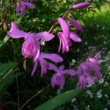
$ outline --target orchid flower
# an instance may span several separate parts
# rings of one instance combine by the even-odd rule
[[[82,2],[77,4],[76,4],[72,6],[72,8],[77,9],[79,9],[87,7],[92,4],[89,2]]]
[[[58,53],[61,49],[62,47],[62,53],[70,51],[69,50],[69,48],[72,44],[71,40],[75,41],[76,42],[81,42],[81,40],[77,34],[73,32],[70,32],[69,26],[68,25],[66,21],[62,18],[58,18],[58,21],[62,29],[62,32],[58,32],[58,36],[60,41],[60,43],[58,51]]]
[[[82,62],[79,66],[77,71],[78,77],[77,89],[78,88],[83,89],[88,85],[95,82],[97,80],[95,79],[100,80],[102,76],[99,70],[99,63],[100,65],[99,61],[94,58],[89,58],[88,61],[84,62]],[[90,74],[92,73],[90,72],[94,72],[96,77],[96,78]]]
[[[17,4],[16,9],[16,13],[20,13],[22,16],[24,14],[28,6],[29,9],[30,8],[35,8],[35,7],[34,3],[33,5],[31,0],[30,2],[19,1]]]
[[[51,84],[54,89],[55,86],[59,86],[60,89],[63,89],[65,82],[65,77],[62,75],[67,74],[69,74],[67,75],[74,76],[78,74],[72,69],[65,69],[64,71],[65,66],[64,68],[64,65],[62,65],[58,68],[54,65],[50,63],[49,64],[49,68],[47,69],[52,70],[56,72],[52,77],[51,80]]]
[[[54,36],[54,35],[48,32],[44,31],[45,32],[40,32],[36,34],[35,33],[31,33],[25,32],[20,30],[14,22],[11,23],[11,27],[10,31],[7,32],[7,34],[13,38],[17,39],[18,38],[24,38],[25,40],[22,46],[22,55],[26,58],[32,58],[33,56],[33,59],[34,63],[37,59],[40,53],[40,45],[38,41],[40,40],[38,39],[43,39],[45,41],[50,41]]]
[[[38,61],[40,63],[41,69],[41,77],[46,74],[47,69],[49,68],[49,63],[45,60],[48,59],[56,63],[64,61],[63,60],[61,56],[60,58],[60,56],[56,54],[52,54],[48,53],[49,54],[45,53],[41,53],[36,61],[34,65],[34,67],[32,71],[32,74],[31,75],[33,76],[38,65]]]

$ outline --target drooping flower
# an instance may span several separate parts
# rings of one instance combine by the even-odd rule
[[[93,83],[97,80],[100,80],[102,76],[99,70],[99,63],[100,65],[99,61],[94,58],[89,58],[88,61],[84,62],[82,62],[79,66],[77,71],[78,77],[77,89],[78,88],[83,89],[88,85]],[[95,75],[93,76],[92,74],[94,71]]]
[[[64,65],[62,65],[58,68],[54,65],[50,63],[49,64],[49,68],[50,70],[54,70],[56,73],[52,76],[51,81],[52,88],[53,87],[57,86],[61,89],[63,89],[65,82],[65,77],[62,75],[67,74],[69,74],[67,75],[74,76],[78,74],[72,69],[68,69],[64,70],[65,66],[64,68]]]
[[[56,63],[61,62],[63,61],[62,57],[58,56],[60,55],[55,54],[45,53],[41,53],[38,58],[35,62],[34,67],[32,71],[32,74],[31,75],[33,76],[36,70],[38,63],[39,61],[41,68],[41,77],[46,74],[47,69],[49,68],[49,63],[45,60],[48,59]]]
[[[89,2],[80,2],[80,3],[73,5],[72,8],[77,9],[79,9],[87,7],[92,4]]]
[[[32,9],[36,7],[34,6],[36,5],[32,4],[32,1],[28,2],[20,1],[17,3],[16,9],[16,13],[20,13],[22,16],[24,14],[27,8],[32,8]]]
[[[78,23],[80,22],[78,22],[74,19],[73,18],[69,18],[69,22],[78,30],[82,32],[83,30],[82,26]]]
[[[18,38],[24,38],[25,40],[22,46],[22,55],[26,58],[33,58],[34,63],[37,59],[40,53],[40,46],[39,39],[43,39],[45,41],[50,41],[54,36],[54,35],[48,32],[44,31],[45,32],[40,32],[36,34],[34,33],[25,32],[20,30],[14,22],[11,23],[11,29],[6,33],[13,38],[17,39]]]
[[[75,41],[76,42],[81,42],[81,40],[77,34],[73,32],[70,32],[69,26],[68,25],[66,21],[62,18],[58,18],[58,21],[62,29],[62,32],[58,32],[58,36],[60,41],[60,43],[59,47],[58,52],[62,49],[62,53],[70,51],[69,50],[69,48],[72,44],[71,40]]]

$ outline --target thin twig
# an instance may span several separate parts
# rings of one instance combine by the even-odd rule
[[[20,109],[24,108],[25,104],[26,105],[38,95],[48,88],[50,85],[49,83],[49,85],[42,89],[38,92],[35,94],[22,105],[18,110],[22,110]]]
[[[72,5],[70,5],[66,12],[64,14],[62,18],[65,18],[72,6],[73,6],[74,2],[73,1]],[[50,33],[53,29],[58,23],[58,21],[56,21],[51,27],[48,32]]]

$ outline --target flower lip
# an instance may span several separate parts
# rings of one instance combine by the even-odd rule
[[[76,4],[72,6],[72,8],[77,9],[79,9],[87,7],[92,4],[89,2],[82,2],[77,4]]]

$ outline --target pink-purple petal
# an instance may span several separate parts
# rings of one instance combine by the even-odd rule
[[[54,65],[55,64],[49,63],[49,68],[47,69],[51,70],[55,70],[53,71],[58,72],[58,68]]]
[[[58,18],[58,21],[61,27],[63,32],[65,35],[65,37],[69,38],[70,34],[70,29],[66,21],[62,18]]]
[[[77,9],[79,9],[87,7],[92,4],[89,2],[80,2],[80,3],[73,5],[72,8]]]
[[[81,27],[80,23],[78,23],[75,19],[69,18],[70,23],[78,30],[82,32],[83,30],[82,25]]]
[[[6,33],[13,38],[16,38],[14,39],[19,38],[24,38],[25,37],[27,33],[23,31],[20,30],[14,22],[11,22],[11,29]]]
[[[64,59],[60,56],[56,54],[46,53],[42,53],[41,52],[40,57],[43,58],[49,59],[56,63],[64,61],[62,60]]]
[[[73,41],[78,42],[82,42],[81,38],[76,34],[76,33],[72,32],[70,33],[70,37]]]
[[[75,70],[71,69],[67,69],[63,71],[63,74],[67,74],[71,76],[73,76],[77,75],[77,72]]]
[[[35,8],[35,5],[29,2],[26,2],[20,1],[29,8]]]
[[[39,61],[36,61],[33,68],[31,75],[32,76],[33,76],[37,68],[38,62]]]
[[[59,86],[60,90],[61,88],[62,90],[65,83],[65,79],[64,76],[60,73],[56,73],[52,76],[51,81],[51,83],[52,87]]]
[[[42,32],[40,32],[36,34],[36,37],[39,41],[39,39],[43,39],[45,41],[49,41],[54,38],[54,35],[53,34],[46,31]]]
[[[100,62],[94,58],[89,58],[89,62],[94,63],[92,64],[99,65],[100,63]]]

